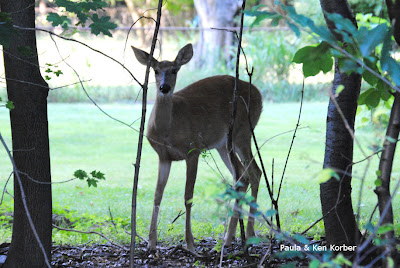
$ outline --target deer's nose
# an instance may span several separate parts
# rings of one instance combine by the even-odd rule
[[[167,84],[164,84],[160,86],[160,91],[165,94],[169,92],[171,90],[171,86]]]

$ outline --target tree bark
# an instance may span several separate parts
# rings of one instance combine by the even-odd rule
[[[26,202],[35,227],[48,258],[51,258],[52,232],[52,207],[51,184],[47,108],[47,97],[49,89],[47,84],[43,79],[40,73],[36,45],[36,36],[34,31],[20,31],[19,35],[12,42],[9,48],[4,48],[4,60],[8,99],[14,102],[15,108],[10,113],[12,137],[13,157],[17,168],[20,173],[22,186],[26,196]],[[45,258],[33,233],[23,205],[20,188],[16,176],[14,176],[14,216],[12,240],[4,267],[46,267]],[[15,25],[30,28],[35,28],[35,13],[34,8],[35,0],[1,0],[1,11],[10,13]],[[18,47],[23,46],[29,47],[32,53],[29,57],[18,52]],[[29,179],[28,176],[36,180],[47,183],[43,184],[36,183]]]
[[[326,141],[324,164],[324,168],[331,168],[338,171],[342,180],[338,181],[334,178],[320,185],[320,196],[323,215],[328,215],[324,218],[325,232],[328,245],[334,244],[339,245],[343,244],[352,245],[356,245],[360,234],[356,223],[351,200],[351,178],[352,170],[351,165],[353,161],[353,140],[342,119],[334,103],[331,99],[329,102],[327,118]],[[335,60],[335,73],[333,85],[334,96],[338,85],[344,85],[344,89],[339,95],[336,100],[350,127],[354,132],[354,124],[358,98],[360,93],[361,79],[361,75],[353,73],[349,76],[341,72]],[[354,17],[346,0],[321,0],[321,6],[324,12],[341,14],[342,16],[351,20],[356,24]],[[328,26],[332,32],[334,28],[334,24],[325,18]],[[328,213],[335,206],[337,207],[330,213]]]
[[[232,57],[230,50],[233,43],[234,37],[233,33],[228,31],[211,29],[212,28],[216,28],[221,29],[234,26],[233,20],[236,14],[241,7],[242,1],[232,0],[194,0],[195,7],[200,19],[200,26],[205,29],[200,32],[200,39],[196,47],[195,58],[196,64],[200,67],[205,67],[211,69],[215,66],[218,61],[222,60],[228,63]]]
[[[380,159],[379,168],[381,173],[379,177],[381,180],[381,185],[376,187],[375,192],[377,194],[378,200],[379,211],[382,218],[382,225],[387,224],[393,224],[394,220],[393,216],[392,199],[390,192],[390,183],[395,152],[400,130],[400,93],[395,91],[394,100],[386,134],[391,140],[385,139],[383,146],[383,151]],[[394,37],[398,45],[400,45],[400,21],[399,23],[400,15],[400,0],[394,3],[390,0],[387,0],[386,2],[390,19],[394,30]],[[382,234],[382,238],[387,241],[385,248],[390,254],[393,259],[396,255],[395,238],[394,230]]]

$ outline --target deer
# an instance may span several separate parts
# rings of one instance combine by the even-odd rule
[[[186,160],[186,181],[184,197],[185,207],[185,239],[187,250],[195,251],[194,240],[191,228],[191,213],[193,194],[198,168],[199,156],[203,150],[216,149],[224,163],[236,181],[241,181],[238,187],[239,191],[245,192],[250,184],[252,199],[256,203],[261,172],[253,158],[251,147],[252,130],[250,126],[256,126],[262,110],[262,98],[259,90],[255,86],[239,79],[237,89],[238,94],[237,111],[233,131],[232,141],[234,153],[231,160],[226,142],[232,115],[232,106],[235,82],[235,77],[227,75],[212,76],[193,83],[174,93],[178,73],[181,67],[189,62],[194,54],[192,44],[188,44],[180,49],[174,61],[159,61],[144,51],[131,46],[139,63],[146,65],[150,60],[150,66],[154,71],[157,91],[156,98],[148,123],[146,135],[149,142],[158,155],[159,161],[157,182],[154,197],[154,203],[149,233],[148,250],[156,251],[157,239],[157,220],[164,191],[169,175],[172,161]],[[230,246],[235,237],[239,213],[234,213],[230,220],[227,232],[224,238],[225,246]],[[254,226],[256,209],[251,205],[246,230],[246,237],[255,236]],[[250,107],[248,102],[250,89],[251,90]],[[235,172],[233,160],[238,166]]]

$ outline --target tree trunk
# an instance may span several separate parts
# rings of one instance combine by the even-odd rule
[[[195,7],[200,19],[200,26],[205,29],[200,32],[201,35],[198,43],[196,46],[195,59],[197,66],[203,66],[209,69],[214,68],[218,61],[222,60],[228,63],[232,57],[230,50],[233,43],[234,37],[233,33],[228,31],[211,29],[212,28],[216,28],[221,29],[234,26],[233,20],[236,14],[241,7],[242,1],[234,0],[194,0]]]
[[[390,192],[390,183],[395,152],[400,130],[400,93],[395,91],[394,98],[394,102],[392,108],[387,130],[386,137],[390,137],[391,140],[385,139],[383,146],[383,151],[380,159],[379,168],[381,173],[379,177],[381,180],[381,185],[376,187],[375,193],[377,194],[378,199],[379,211],[382,218],[382,225],[387,224],[393,224],[394,220],[393,216],[392,199]],[[400,45],[400,1],[392,2],[391,0],[387,0],[386,2],[390,19],[394,29],[393,35],[398,45]],[[387,241],[385,248],[390,254],[393,259],[396,255],[395,236],[394,230],[382,234],[382,239]],[[387,263],[386,266],[390,266]]]
[[[341,179],[339,182],[333,177],[327,182],[320,185],[320,196],[323,215],[327,215],[324,220],[326,238],[329,245],[334,244],[339,245],[343,244],[352,245],[356,245],[360,234],[356,223],[351,200],[351,180],[353,156],[353,140],[344,123],[334,103],[331,99],[328,107],[326,137],[326,142],[324,162],[324,168],[332,168],[339,171]],[[344,85],[344,89],[339,95],[336,100],[346,119],[351,129],[354,131],[354,124],[358,98],[360,93],[361,79],[361,75],[353,73],[349,76],[340,72],[336,61],[335,63],[335,73],[333,85],[333,94],[335,94],[338,85]],[[321,6],[324,12],[333,13],[338,13],[356,23],[353,15],[346,0],[321,0]],[[331,31],[334,29],[334,24],[325,18],[328,26]]]
[[[125,3],[132,19],[135,24],[135,27],[144,27],[144,25],[143,20],[147,20],[144,18],[140,19],[140,18],[142,15],[141,13],[144,13],[139,10],[138,9],[133,2],[133,0],[125,0]],[[136,32],[136,34],[138,37],[142,46],[145,45],[146,41],[146,33],[144,29],[137,29]],[[144,15],[146,15],[147,14],[143,14]]]
[[[13,40],[9,48],[4,48],[4,59],[8,99],[14,102],[15,108],[10,113],[12,137],[13,156],[22,181],[22,186],[26,196],[26,201],[31,217],[48,259],[51,257],[52,235],[52,207],[50,165],[47,111],[47,97],[49,89],[47,84],[43,79],[40,73],[36,45],[36,36],[34,31],[20,31],[20,35]],[[14,175],[14,217],[12,239],[7,258],[3,267],[46,267],[44,255],[33,233],[24,208],[19,183]],[[23,27],[35,28],[35,13],[34,8],[35,0],[1,0],[1,11],[10,13],[15,25]],[[17,51],[20,46],[29,47],[32,53],[30,56],[25,56]],[[48,184],[38,184],[29,179],[28,176],[37,180]]]

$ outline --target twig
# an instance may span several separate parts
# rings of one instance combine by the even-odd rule
[[[84,46],[91,50],[104,56],[118,64],[125,70],[129,73],[132,78],[141,86],[143,86],[136,78],[130,70],[122,63],[110,56],[101,51],[94,48],[81,41],[56,34],[48,30],[46,30],[42,28],[27,28],[14,25],[14,27],[21,30],[40,31],[45,32],[51,35],[52,36],[56,36],[61,39],[69,41],[75,42]]]
[[[278,190],[278,192],[276,200],[278,202],[280,195],[282,185],[286,169],[290,155],[293,145],[296,135],[298,129],[300,125],[300,122],[303,104],[304,94],[304,86],[305,80],[303,75],[303,80],[301,94],[300,105],[297,122],[296,125],[292,138],[288,153],[286,159],[282,174]]]
[[[153,56],[155,48],[158,33],[160,25],[161,15],[161,11],[163,0],[159,0],[158,3],[157,13],[156,26],[153,36],[151,48],[146,68],[145,79],[144,83],[142,86],[143,91],[142,104],[142,113],[140,127],[136,160],[134,167],[135,167],[134,180],[133,185],[132,204],[131,227],[132,229],[130,251],[130,267],[133,268],[134,264],[135,240],[137,232],[136,227],[137,194],[140,166],[142,149],[145,123],[146,116],[147,88],[149,79],[151,60]]]
[[[93,231],[83,231],[71,229],[63,228],[54,224],[52,224],[53,227],[59,230],[71,232],[73,232],[85,234],[94,234],[98,235],[102,237],[106,240],[112,245],[118,248],[122,249],[126,251],[130,251],[128,250],[130,249],[123,246],[117,244],[113,242],[113,241],[103,234],[99,232]]]
[[[270,240],[270,244],[266,252],[262,258],[258,266],[258,268],[262,268],[263,266],[263,264],[266,258],[271,255],[272,243]]]
[[[4,186],[3,191],[1,198],[0,205],[1,206],[3,202],[4,195],[7,191],[7,190],[6,188],[11,177],[14,173],[14,171],[12,171],[9,176]]]

